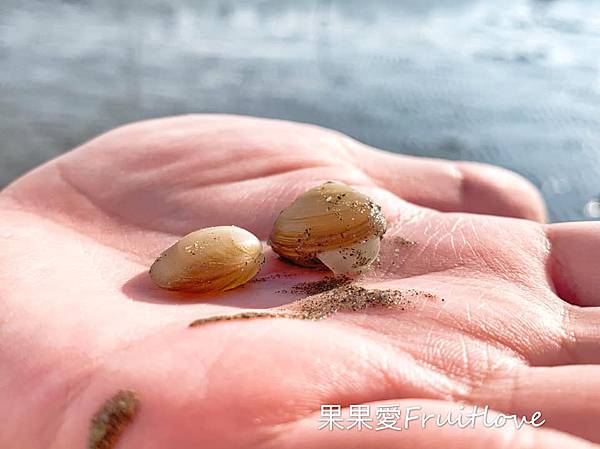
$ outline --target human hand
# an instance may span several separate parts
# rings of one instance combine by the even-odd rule
[[[0,404],[0,447],[27,449],[85,447],[92,415],[119,390],[136,391],[140,409],[119,440],[118,448],[386,448],[589,447],[582,439],[600,442],[600,290],[595,268],[600,247],[600,227],[596,222],[544,225],[534,221],[479,214],[491,214],[542,221],[545,213],[537,193],[524,180],[505,171],[476,164],[436,161],[375,152],[344,136],[315,127],[275,121],[223,116],[191,116],[142,122],[110,132],[24,176],[0,194],[0,384],[3,400]],[[284,264],[268,249],[260,281],[211,297],[160,290],[151,283],[146,271],[156,256],[180,236],[201,227],[236,224],[265,240],[278,213],[303,191],[327,180],[343,181],[376,199],[389,219],[379,265],[359,283],[369,288],[414,289],[434,294],[436,299],[415,295],[404,309],[375,308],[334,314],[322,320],[262,319],[218,322],[193,328],[187,326],[197,318],[289,304],[303,295],[282,292],[299,283],[319,280],[325,273]],[[428,427],[399,431],[318,430],[320,404],[379,404],[422,405],[430,414],[455,409],[457,400],[484,405],[506,414],[530,415],[539,409],[547,423],[540,429]],[[395,237],[415,241],[415,245],[394,246]]]

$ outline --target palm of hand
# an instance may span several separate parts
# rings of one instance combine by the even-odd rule
[[[540,219],[542,209],[536,196],[522,181],[502,172],[478,167],[401,157],[374,152],[345,137],[316,128],[259,120],[217,117],[184,117],[134,125],[108,134],[20,179],[0,195],[1,340],[0,377],[5,400],[0,407],[2,447],[56,448],[85,446],[90,418],[107,397],[122,389],[137,391],[141,410],[122,438],[119,447],[169,448],[300,447],[459,447],[497,446],[509,439],[514,447],[538,447],[543,442],[569,440],[572,446],[585,443],[547,429],[551,427],[598,442],[600,352],[599,310],[597,297],[591,265],[600,240],[597,226],[581,224],[543,226],[533,221],[454,212],[476,212]],[[192,329],[187,324],[203,316],[272,307],[292,302],[299,295],[277,293],[299,282],[317,280],[324,274],[281,263],[269,250],[261,276],[267,279],[211,298],[163,291],[152,285],[145,271],[156,255],[179,236],[197,228],[223,224],[241,225],[265,240],[278,213],[301,192],[330,178],[345,182],[372,196],[383,206],[389,225],[379,267],[361,281],[366,287],[425,290],[446,301],[414,298],[404,310],[373,308],[357,312],[342,312],[320,321],[265,319],[221,322]],[[543,431],[440,428],[399,432],[317,431],[320,404],[392,403],[422,406],[431,412],[448,410],[456,400],[488,405],[494,410],[525,415],[540,409],[547,423]],[[417,244],[396,248],[393,237],[409,239]]]

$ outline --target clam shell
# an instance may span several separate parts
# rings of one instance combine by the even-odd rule
[[[321,265],[318,254],[352,246],[369,240],[375,237],[381,238],[386,230],[386,221],[380,207],[367,196],[344,184],[330,181],[309,190],[298,197],[291,205],[281,212],[275,223],[268,242],[273,250],[282,257],[304,266],[316,266]]]
[[[262,244],[258,238],[248,231],[235,226],[218,226],[195,231],[185,236],[162,253],[156,260],[150,268],[150,276],[156,284],[163,288],[171,290],[183,290],[206,293],[232,289],[247,282],[258,273],[264,261],[262,250]]]

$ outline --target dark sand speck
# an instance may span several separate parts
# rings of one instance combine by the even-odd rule
[[[218,315],[199,319],[192,322],[189,326],[195,327],[212,322],[230,320],[236,320],[260,318],[285,318],[311,320],[319,320],[338,312],[347,312],[363,310],[371,307],[394,308],[398,310],[405,310],[406,306],[419,299],[431,300],[442,299],[435,295],[430,293],[412,289],[407,290],[381,289],[369,289],[359,286],[350,284],[350,280],[346,278],[334,278],[328,277],[319,281],[296,284],[292,289],[292,293],[305,293],[309,295],[290,304],[263,311],[248,311],[230,315]]]
[[[139,401],[135,393],[131,391],[122,390],[106,401],[93,417],[90,426],[90,431],[88,443],[88,449],[113,449],[126,428],[133,420],[139,408]]]

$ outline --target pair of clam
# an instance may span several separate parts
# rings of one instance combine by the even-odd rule
[[[360,273],[367,269],[378,255],[381,239],[386,230],[386,221],[379,206],[365,195],[343,184],[335,182],[328,182],[304,192],[288,207],[281,212],[275,223],[269,238],[270,247],[281,257],[301,266],[312,267],[326,265],[335,275],[351,275]],[[231,289],[246,283],[258,273],[265,260],[261,241],[247,230],[234,226],[218,226],[195,231],[185,236],[160,255],[150,269],[150,276],[159,287],[174,290],[184,290],[207,293]]]

